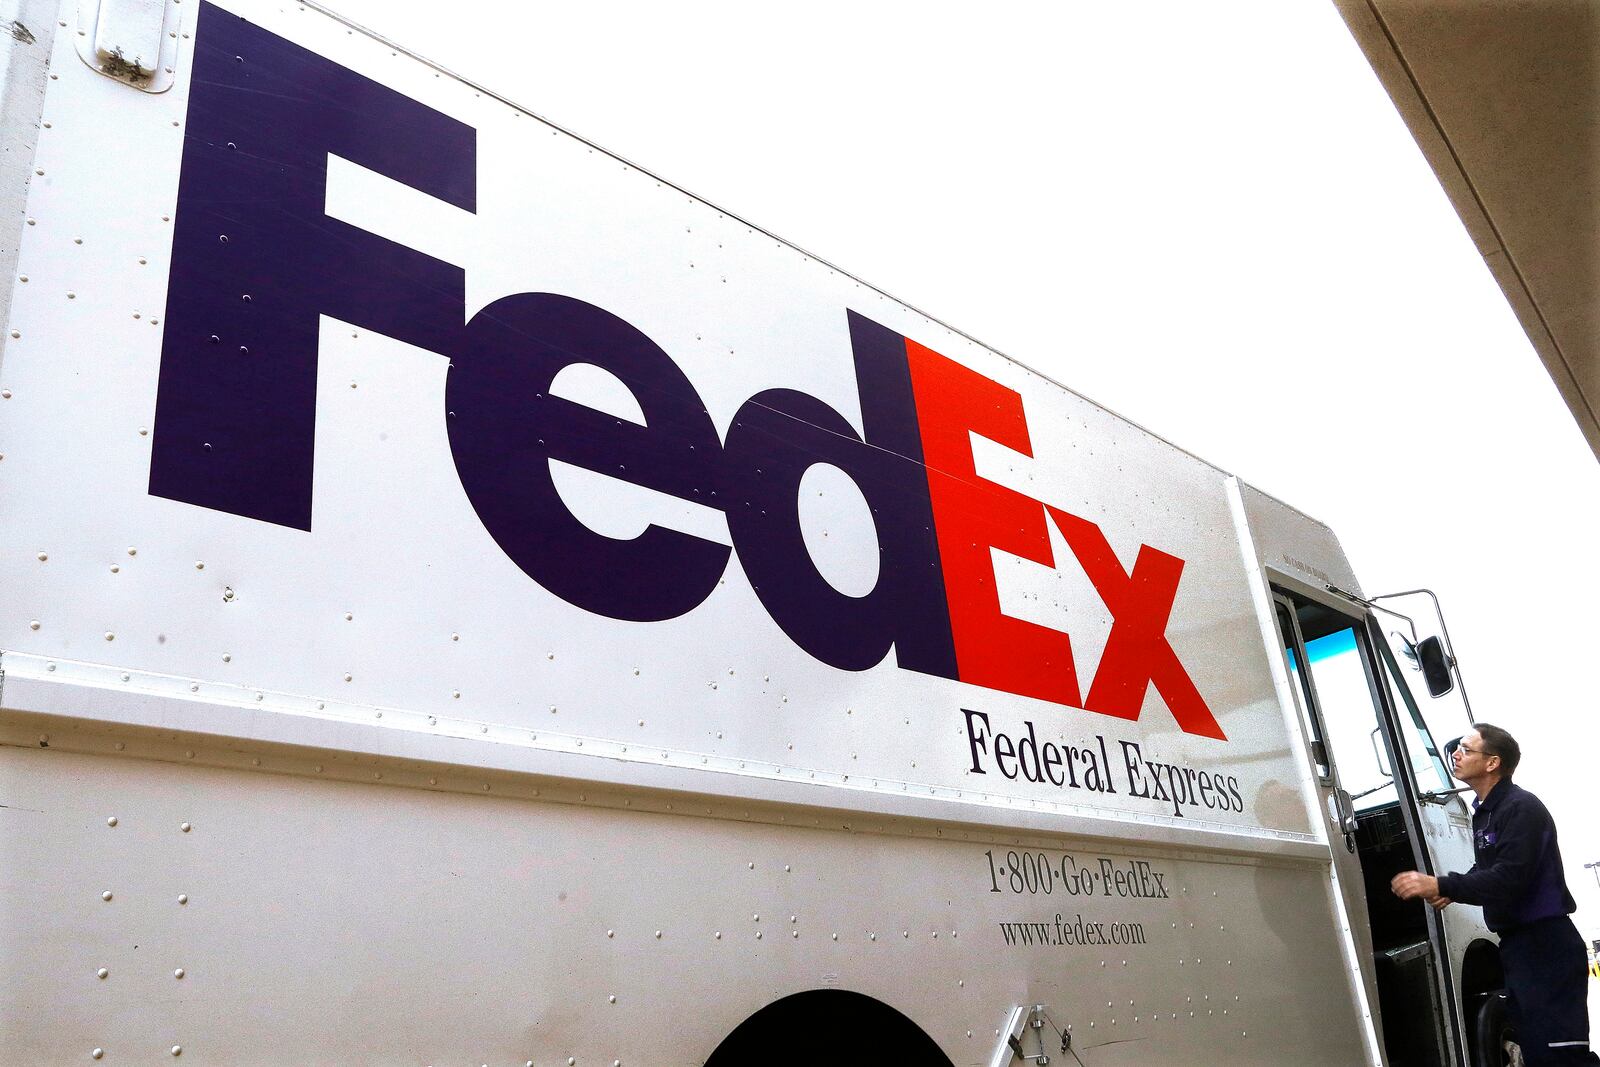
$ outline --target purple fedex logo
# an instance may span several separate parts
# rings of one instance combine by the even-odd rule
[[[325,215],[328,157],[333,154],[467,211],[476,210],[476,130],[208,3],[201,5],[181,171],[149,486],[156,496],[300,530],[311,529],[319,316],[328,315],[450,357],[442,417],[463,491],[496,544],[536,583],[579,609],[641,624],[683,616],[712,595],[734,552],[763,607],[782,632],[814,658],[841,670],[866,670],[894,651],[897,667],[1133,720],[1153,685],[1183,731],[1224,740],[1224,734],[1165,633],[1185,561],[1146,544],[1126,569],[1097,524],[981,478],[973,467],[972,432],[1032,455],[1021,396],[988,378],[853,312],[845,312],[861,411],[860,430],[822,399],[788,388],[767,389],[745,401],[721,434],[691,380],[653,340],[621,317],[571,296],[527,292],[500,298],[466,320],[464,270]],[[1095,676],[1080,685],[1069,634],[1003,613],[990,548],[1056,567],[1052,526],[1114,618]],[[865,596],[841,594],[820,575],[804,544],[798,513],[799,479],[817,463],[834,465],[855,482],[872,512],[880,552],[879,581]],[[655,525],[630,540],[589,530],[567,509],[552,478],[554,460],[722,510],[733,547]],[[645,418],[641,426],[552,395],[550,385],[565,367],[582,362],[608,370],[632,392]]]

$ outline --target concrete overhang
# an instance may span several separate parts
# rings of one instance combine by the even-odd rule
[[[1597,288],[1600,138],[1594,125],[1600,101],[1600,4],[1593,0],[1334,0],[1448,195],[1597,457],[1600,451],[1600,292]]]

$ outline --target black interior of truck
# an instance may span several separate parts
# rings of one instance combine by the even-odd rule
[[[1427,929],[1423,911],[1414,903],[1400,900],[1388,888],[1394,875],[1416,868],[1411,845],[1396,801],[1358,814],[1357,844],[1366,892],[1374,949],[1378,952],[1427,940]]]
[[[1360,813],[1356,838],[1366,894],[1386,1046],[1394,1063],[1443,1064],[1440,1036],[1428,1022],[1436,1018],[1437,986],[1425,913],[1416,901],[1401,901],[1388,888],[1394,875],[1416,867],[1411,844],[1397,801]]]

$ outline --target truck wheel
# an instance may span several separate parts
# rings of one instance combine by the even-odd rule
[[[1507,1003],[1508,996],[1503,990],[1482,995],[1475,1017],[1473,1052],[1473,1067],[1522,1067],[1524,1061],[1520,1048],[1516,1043],[1515,1029],[1510,1026]]]
[[[705,1067],[870,1067],[889,1063],[911,1067],[953,1067],[950,1060],[918,1025],[888,1004],[850,990],[812,990],[785,997],[760,1009],[734,1029],[706,1062]]]

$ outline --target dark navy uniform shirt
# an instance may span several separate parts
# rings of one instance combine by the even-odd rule
[[[1474,865],[1466,874],[1452,873],[1439,877],[1440,893],[1458,903],[1483,906],[1486,926],[1499,933],[1542,919],[1571,914],[1577,906],[1565,884],[1554,821],[1540,799],[1508,780],[1501,780],[1484,799],[1474,801]]]

